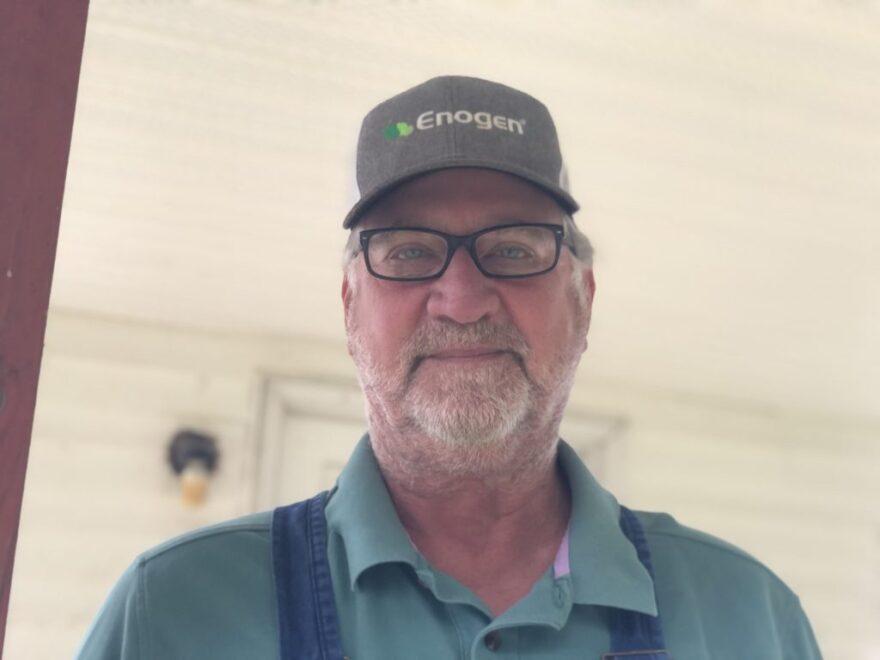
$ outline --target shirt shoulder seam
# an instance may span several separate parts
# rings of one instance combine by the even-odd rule
[[[270,531],[271,523],[248,523],[240,525],[227,526],[217,529],[210,527],[192,531],[171,539],[141,554],[138,562],[143,565],[179,548],[199,542],[209,540],[215,537],[233,534],[252,532],[262,533]]]

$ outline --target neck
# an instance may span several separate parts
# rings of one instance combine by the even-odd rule
[[[404,429],[393,429],[371,417],[370,432],[371,444],[384,478],[392,491],[397,490],[428,498],[443,499],[451,493],[478,487],[485,493],[506,494],[525,493],[545,485],[553,479],[558,440],[558,422],[541,432],[527,431],[510,435],[492,442],[454,445],[428,436],[409,426]]]
[[[388,489],[402,523],[418,547],[420,540],[443,539],[443,545],[455,545],[477,551],[490,544],[494,537],[511,543],[510,548],[524,548],[540,540],[541,532],[560,537],[567,526],[570,506],[567,484],[555,465],[551,464],[536,473],[505,482],[495,479],[486,480],[474,477],[463,477],[444,490],[441,498],[433,488],[412,487],[409,482],[386,478]]]
[[[436,443],[424,438],[388,436],[371,427],[371,442],[396,510],[413,543],[434,567],[455,578],[479,596],[494,614],[500,613],[525,595],[552,563],[568,525],[571,505],[567,484],[556,463],[558,440],[555,427],[548,435],[508,438],[497,446],[458,451],[457,460],[449,458],[456,450],[436,451]]]

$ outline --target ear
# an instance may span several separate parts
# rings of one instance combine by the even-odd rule
[[[596,288],[595,280],[592,268],[585,268],[582,273],[584,290],[587,294],[587,298],[585,302],[585,308],[584,312],[586,317],[586,326],[584,330],[582,352],[586,351],[588,344],[588,335],[591,322],[592,310],[592,306],[595,294]]]
[[[596,285],[593,270],[592,268],[584,269],[583,275],[585,288],[588,294],[591,306],[595,295]]]
[[[341,286],[341,298],[345,315],[347,315],[351,300],[351,290],[347,274],[343,274]]]

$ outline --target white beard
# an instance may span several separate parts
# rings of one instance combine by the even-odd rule
[[[496,444],[521,429],[534,402],[532,388],[518,360],[512,354],[506,354],[487,363],[459,365],[455,360],[448,364],[432,360],[423,361],[417,368],[403,397],[403,410],[410,423],[426,435],[454,448],[485,446]]]

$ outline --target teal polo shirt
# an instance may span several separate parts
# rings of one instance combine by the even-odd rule
[[[598,659],[609,650],[608,606],[655,614],[659,611],[669,650],[674,660],[810,660],[822,658],[799,600],[771,571],[742,551],[722,541],[682,526],[667,514],[639,513],[650,549],[656,578],[653,583],[618,525],[619,507],[614,497],[598,484],[571,448],[560,442],[559,462],[572,490],[572,512],[567,537],[555,561],[524,598],[496,618],[468,588],[432,567],[412,545],[396,513],[366,436],[358,445],[332,493],[326,509],[329,560],[345,656],[352,660],[475,659],[509,658]],[[141,555],[122,576],[96,618],[77,655],[84,659],[209,658],[213,660],[278,658],[278,632],[271,555],[271,511],[187,533]]]

